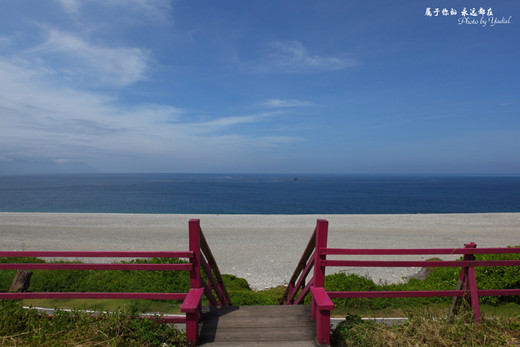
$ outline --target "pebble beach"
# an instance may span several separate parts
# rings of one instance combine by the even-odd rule
[[[5,212],[0,214],[0,250],[85,251],[182,251],[188,249],[188,221],[193,218],[200,219],[203,231],[222,273],[232,274],[246,279],[252,288],[257,290],[287,284],[309,240],[318,219],[329,220],[328,246],[336,248],[450,248],[463,247],[464,243],[475,242],[478,247],[500,247],[520,245],[520,213],[430,214],[368,215],[193,215],[171,214],[116,214],[94,213],[15,213]],[[328,273],[336,272],[355,273],[368,276],[377,282],[399,282],[419,271],[419,268],[327,268]],[[409,260],[423,260],[431,256],[410,256]],[[403,256],[385,256],[385,259],[403,259]],[[368,255],[350,259],[375,259]],[[443,259],[454,259],[457,257],[439,256]]]

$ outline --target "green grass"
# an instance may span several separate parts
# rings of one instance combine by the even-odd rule
[[[367,278],[353,274],[347,275],[342,273],[326,276],[325,287],[326,291],[405,291],[428,290],[452,290],[456,288],[461,268],[433,268],[431,274],[424,280],[411,279],[405,283],[397,284],[377,284]],[[435,297],[431,298],[384,298],[362,299],[332,299],[338,308],[345,307],[356,310],[378,310],[429,305],[436,304],[449,305],[452,299],[448,297]],[[482,267],[476,268],[477,285],[479,289],[513,289],[520,288],[520,267]],[[490,296],[478,298],[481,304],[497,305],[508,303],[515,303],[520,304],[520,296]],[[520,260],[520,254],[502,254],[500,255],[477,255],[477,260]]]
[[[184,271],[153,271],[111,270],[105,271],[83,270],[35,270],[32,278],[30,290],[35,292],[60,291],[137,292],[187,292],[189,288],[189,273]],[[326,276],[325,289],[331,291],[373,291],[402,290],[446,290],[455,288],[460,272],[460,268],[434,268],[429,276],[424,280],[411,280],[402,284],[377,284],[367,278],[353,274],[347,275],[342,273]],[[429,305],[444,311],[451,301],[451,298],[435,297],[437,298],[384,298],[362,299],[334,299],[335,307],[334,315],[343,315],[349,312],[364,314],[371,312],[387,316],[399,314],[406,308]],[[158,301],[142,300],[138,301],[110,300],[72,300],[66,301],[50,300],[24,301],[33,305],[67,307],[82,309],[112,310],[134,303],[144,311],[158,311],[170,313],[178,313],[180,301]],[[278,303],[285,290],[284,286],[258,291],[251,290],[246,280],[232,275],[222,275],[234,305],[274,305]],[[497,288],[520,288],[520,267],[488,267],[476,269],[478,288],[492,289]],[[520,297],[509,297],[480,297],[480,303],[495,306],[508,303],[520,304]],[[15,270],[2,270],[0,274],[0,290],[6,291],[15,275]],[[506,254],[504,255],[482,255],[477,258],[485,260],[498,259],[520,259],[519,254]],[[184,263],[178,259],[149,259],[129,261],[135,263]],[[43,260],[35,258],[0,258],[0,262],[43,262]],[[306,297],[306,302],[310,304],[310,297]]]
[[[57,311],[52,318],[35,310],[28,310],[22,309],[20,301],[0,301],[0,345],[5,346],[90,346],[94,345],[103,346],[186,346],[185,335],[170,325],[157,323],[153,320],[136,318],[135,311],[131,309],[126,312],[120,311],[109,314],[100,314],[95,317],[79,312],[71,312]]]
[[[383,324],[378,324],[372,321],[361,320],[358,315],[347,315],[345,321],[340,323],[331,333],[331,346],[335,347],[342,346],[511,346],[520,344],[520,316],[510,317],[503,317],[483,318],[481,324],[477,324],[472,321],[471,314],[459,315],[449,320],[442,316],[438,316],[428,311],[409,311],[407,322],[389,327]]]
[[[180,304],[174,304],[168,301],[150,300],[113,299],[26,299],[22,301],[24,306],[50,308],[83,310],[108,311],[128,310],[130,307],[134,308],[139,312],[159,312],[167,314],[180,314]]]
[[[476,338],[465,342],[457,339],[457,332],[450,332],[449,324],[445,323],[442,317],[446,317],[451,298],[384,298],[362,299],[334,299],[335,309],[332,313],[335,317],[376,316],[383,317],[408,316],[412,311],[425,313],[412,315],[415,319],[403,326],[386,330],[367,322],[360,323],[354,318],[350,319],[351,326],[342,329],[340,341],[353,341],[356,346],[360,338],[368,344],[385,345],[412,344],[413,339],[420,341],[417,345],[433,345],[445,343],[449,345],[494,345],[507,344],[518,340],[518,336],[507,327],[518,328],[520,297],[480,297],[481,311],[484,317],[493,317],[479,327],[457,320],[458,329],[466,334],[474,334]],[[114,346],[119,345],[162,345],[162,336],[176,336],[174,345],[183,345],[182,335],[143,323],[137,327],[124,320],[122,312],[150,312],[179,313],[180,301],[140,300],[24,300],[24,304],[35,306],[111,311],[117,313],[94,321],[76,311],[74,320],[62,312],[59,320],[41,319],[39,324],[35,312],[28,313],[10,304],[2,303],[0,318],[2,345],[68,345],[97,344]],[[189,292],[189,273],[184,271],[143,271],[121,270],[116,271],[70,270],[34,270],[30,290],[34,292],[59,291],[127,292]],[[377,284],[365,277],[341,273],[326,276],[325,287],[328,291],[442,290],[455,289],[461,268],[434,268],[426,280],[411,280],[402,284]],[[251,290],[246,280],[232,275],[223,275],[224,282],[234,305],[277,305],[285,290],[285,286],[258,291]],[[520,267],[490,267],[476,269],[478,288],[493,289],[520,288]],[[7,291],[15,275],[16,270],[1,270],[0,275],[0,290]],[[520,259],[518,254],[476,256],[481,260]],[[130,261],[141,263],[183,263],[178,259],[151,259]],[[43,262],[43,260],[34,258],[0,258],[0,262]],[[122,329],[113,331],[99,322],[111,321]],[[139,336],[124,331],[130,328],[141,332]],[[7,319],[10,314],[23,322],[18,322]],[[433,335],[448,334],[442,341]],[[428,336],[423,336],[428,329],[436,331]],[[96,327],[86,333],[88,325]],[[61,329],[50,327],[60,323]],[[486,334],[495,334],[487,340]],[[306,297],[306,303],[310,303],[310,297]],[[349,335],[355,330],[357,335]]]

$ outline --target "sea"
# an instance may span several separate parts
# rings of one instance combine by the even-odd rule
[[[520,212],[520,175],[487,176],[479,175],[305,175],[284,174],[48,174],[44,175],[0,175],[0,212],[131,213],[171,214],[404,214]]]

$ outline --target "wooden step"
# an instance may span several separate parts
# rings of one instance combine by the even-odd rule
[[[244,315],[248,316],[254,314],[259,314],[263,316],[270,316],[283,314],[284,315],[293,315],[310,316],[311,310],[310,305],[274,305],[270,306],[226,306],[217,308],[213,307],[203,307],[203,314],[215,316],[227,316],[231,313],[233,316]]]
[[[208,327],[213,326],[220,328],[218,329],[231,328],[246,328],[250,327],[255,328],[264,328],[273,326],[298,327],[307,327],[309,324],[306,317],[283,316],[281,317],[263,317],[260,320],[258,316],[253,317],[243,316],[241,317],[226,317],[219,319],[209,319],[204,321],[204,325]]]
[[[317,342],[309,340],[304,340],[300,341],[276,341],[276,343],[271,342],[212,342],[203,344],[203,346],[212,347],[252,347],[250,346],[259,347],[325,347],[322,345],[317,344]]]
[[[317,346],[315,339],[315,326],[310,316],[310,306],[300,305],[290,306],[237,306],[217,308],[203,308],[203,319],[200,329],[200,344],[218,346]]]
[[[308,327],[299,327],[295,328],[281,327],[270,327],[266,328],[253,328],[217,329],[208,333],[202,333],[200,337],[201,341],[234,342],[265,342],[305,340],[314,340],[315,333]]]

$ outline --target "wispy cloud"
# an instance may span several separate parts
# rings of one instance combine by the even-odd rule
[[[103,163],[105,170],[124,157],[126,170],[132,158],[141,158],[132,160],[159,160],[156,158],[183,158],[189,156],[211,160],[230,152],[251,153],[258,149],[299,140],[274,129],[281,111],[263,112],[246,115],[215,117],[208,120],[197,116],[187,118],[185,110],[170,105],[155,104],[121,105],[116,98],[109,97],[101,93],[70,88],[55,83],[53,72],[19,59],[0,58],[0,112],[2,116],[2,126],[0,130],[0,160],[6,163],[15,158],[46,158],[56,164],[81,161]],[[268,121],[273,123],[259,131],[242,131],[244,126],[261,124]]]
[[[313,104],[307,101],[291,99],[292,100],[274,99],[270,99],[268,100],[262,104],[262,106],[270,108],[281,108],[298,107],[309,106]]]
[[[176,170],[175,163],[230,163],[248,161],[256,164],[260,153],[268,159],[285,144],[301,141],[292,128],[286,127],[289,115],[287,108],[311,104],[301,100],[270,99],[263,104],[256,104],[246,113],[185,109],[168,103],[164,98],[154,99],[154,90],[142,98],[141,88],[132,89],[137,82],[151,82],[151,71],[158,71],[162,63],[160,54],[154,55],[154,44],[133,38],[143,24],[156,25],[159,30],[168,31],[171,27],[172,2],[160,0],[55,0],[53,11],[59,13],[60,20],[46,22],[37,16],[19,34],[9,31],[0,38],[0,79],[0,160],[2,167],[41,162],[57,165],[86,163],[107,171],[136,171],[147,162],[155,169]],[[115,13],[113,22],[105,22],[105,18]]]
[[[81,1],[75,0],[57,0],[58,3],[63,7],[66,12],[75,16],[79,15],[80,5],[81,5]]]
[[[262,113],[254,114],[250,115],[236,116],[231,116],[219,118],[209,121],[192,124],[198,127],[201,127],[213,130],[223,127],[228,127],[236,125],[243,124],[257,123],[262,122],[271,117],[277,114],[280,114],[280,112],[264,112]]]
[[[356,61],[345,56],[323,55],[317,55],[313,54],[300,42],[296,40],[290,41],[279,41],[269,44],[269,50],[265,55],[254,61],[244,63],[247,69],[256,72],[300,73],[308,73],[324,71],[331,71],[340,70],[356,66]]]
[[[75,80],[80,79],[92,83],[99,83],[119,87],[130,84],[145,78],[150,54],[145,49],[129,47],[106,47],[89,43],[83,38],[76,34],[64,32],[56,29],[49,29],[47,40],[27,52],[37,56],[46,56],[51,66],[55,69]],[[58,59],[61,64],[53,64],[53,59]]]
[[[293,143],[301,141],[305,140],[304,139],[300,137],[288,136],[267,136],[261,138],[265,144],[270,145],[280,144]]]
[[[9,46],[12,42],[12,38],[7,36],[1,35],[0,36],[0,48],[3,48]]]
[[[139,15],[141,20],[145,18],[152,21],[169,21],[171,18],[171,2],[164,0],[92,0],[56,0],[67,13],[73,16],[80,17],[83,13],[84,9],[92,6],[101,7],[105,9],[116,9],[121,12]]]

